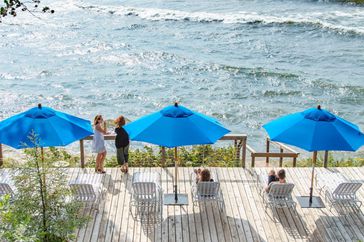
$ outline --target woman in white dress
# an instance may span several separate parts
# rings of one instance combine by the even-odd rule
[[[106,151],[104,139],[104,135],[108,133],[105,131],[107,130],[103,129],[103,119],[101,115],[97,115],[94,119],[94,129],[95,127],[94,133],[92,147],[93,153],[97,153],[96,160],[96,167],[95,169],[96,173],[105,173],[103,165],[104,165],[104,161],[106,156]]]

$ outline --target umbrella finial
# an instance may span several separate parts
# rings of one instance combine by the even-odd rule
[[[317,108],[319,110],[321,110],[321,105],[318,105]]]
[[[42,107],[42,106],[39,102],[38,107],[40,110]]]
[[[179,102],[175,101],[174,106],[177,107],[178,107],[178,103]]]

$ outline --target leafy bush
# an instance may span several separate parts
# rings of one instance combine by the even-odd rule
[[[16,189],[16,194],[13,200],[8,197],[3,198],[0,203],[0,237],[6,241],[31,241],[54,242],[69,241],[75,238],[74,232],[85,224],[90,219],[82,214],[82,204],[76,201],[70,200],[72,194],[68,185],[68,179],[66,169],[52,169],[49,165],[54,160],[50,160],[47,155],[43,161],[39,148],[35,148],[26,150],[27,158],[27,163],[22,165],[23,167],[15,170],[13,177]],[[51,149],[49,152],[56,156],[62,153]]]

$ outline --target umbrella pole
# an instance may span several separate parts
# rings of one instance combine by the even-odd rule
[[[313,156],[312,174],[311,181],[310,193],[309,204],[312,204],[313,190],[314,177],[314,173],[317,157],[317,151],[314,151]]]
[[[174,151],[175,155],[175,178],[174,185],[175,199],[176,203],[178,201],[177,188],[177,178],[178,170],[178,166],[177,162],[178,164],[177,148],[176,146],[175,149],[175,153]]]

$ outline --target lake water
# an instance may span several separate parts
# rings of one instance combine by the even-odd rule
[[[132,120],[171,104],[176,100],[187,107],[215,117],[234,132],[249,134],[249,143],[256,147],[264,142],[265,133],[261,125],[281,115],[314,107],[318,104],[364,128],[364,7],[327,1],[268,0],[250,1],[195,0],[155,1],[137,0],[117,1],[113,0],[67,1],[47,1],[47,5],[56,10],[55,14],[36,14],[40,19],[20,12],[17,18],[8,18],[0,25],[1,47],[0,70],[0,119],[5,118],[34,106],[39,103],[89,119],[100,113],[110,120],[121,114]]]

